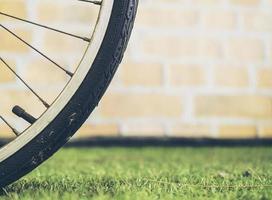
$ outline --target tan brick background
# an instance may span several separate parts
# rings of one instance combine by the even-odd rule
[[[108,92],[98,108],[79,132],[78,136],[117,136],[190,137],[234,138],[263,138],[272,137],[272,0],[140,0],[138,16],[130,44],[123,63]],[[45,24],[85,36],[89,33],[94,24],[99,8],[70,0],[0,0],[0,10],[28,19],[32,19]],[[0,34],[0,54],[48,101],[52,102],[67,80],[66,75],[6,33],[1,29]],[[84,42],[18,22],[1,16],[0,21],[62,65],[73,70],[78,62],[81,54],[86,46]],[[26,126],[24,122],[15,118],[10,112],[12,105],[19,104],[37,116],[43,111],[43,107],[36,100],[12,74],[0,64],[0,110],[11,123],[15,125],[19,130],[23,130]],[[1,123],[0,128],[2,135],[8,136],[12,135],[5,125]]]

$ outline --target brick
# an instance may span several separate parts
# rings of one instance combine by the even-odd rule
[[[258,134],[259,138],[272,138],[272,126],[270,125],[261,125],[259,128],[259,132]]]
[[[27,63],[26,67],[24,71],[23,77],[29,82],[36,85],[53,86],[59,85],[63,85],[67,83],[68,79],[67,75],[53,64],[45,60],[38,59],[34,59],[30,61],[32,62]]]
[[[232,30],[236,28],[237,21],[236,16],[233,11],[210,11],[206,13],[205,13],[203,17],[204,26],[206,29],[227,30]]]
[[[236,87],[239,88],[248,86],[249,82],[248,71],[246,68],[236,67],[216,67],[214,71],[215,77],[215,82],[216,86]]]
[[[263,88],[272,88],[272,69],[266,68],[264,69],[262,69],[258,70],[257,75],[257,83],[258,87]]]
[[[8,127],[4,124],[0,124],[0,133],[1,139],[5,139],[8,138],[6,139],[14,138],[15,136],[13,132],[12,134],[12,132],[9,127]]]
[[[86,45],[78,40],[71,40],[71,38],[65,37],[62,35],[54,33],[47,33],[43,39],[43,45],[41,49],[44,52],[51,55],[52,58],[53,54],[73,53],[73,56],[77,55],[79,56],[83,55],[82,54],[86,49]]]
[[[114,124],[86,124],[82,126],[78,131],[75,138],[77,139],[81,139],[91,137],[117,137],[119,134],[119,129],[118,125]]]
[[[215,6],[221,4],[221,2],[217,0],[192,0],[193,5],[197,4],[195,5],[210,6]]]
[[[27,15],[27,3],[26,5],[25,1],[19,0],[12,0],[14,1],[6,0],[1,0],[0,5],[0,9],[1,11],[5,11],[5,13],[16,14],[16,16],[20,17],[24,17],[24,19]],[[7,18],[1,17],[0,20],[1,21],[3,20],[7,20]]]
[[[12,36],[6,31],[2,31],[4,30],[0,31],[0,36],[1,40],[0,51],[10,52],[25,53],[29,52],[30,48],[25,45],[19,41],[18,40],[18,39]],[[32,35],[31,31],[24,29],[11,29],[8,27],[7,27],[17,35],[25,40],[30,43],[32,42]]]
[[[256,61],[254,62],[259,62],[264,60],[264,45],[261,40],[252,38],[238,37],[240,38],[233,38],[228,41],[227,42],[227,50],[229,57],[230,60],[240,62],[251,62]]]
[[[257,136],[257,130],[255,126],[247,125],[223,125],[219,127],[219,138],[223,138],[230,139],[228,138],[235,139],[241,139],[252,138],[256,138]]]
[[[187,85],[201,85],[205,84],[205,73],[203,68],[199,66],[197,66],[191,65],[193,66],[187,65],[173,65],[169,67],[170,73],[170,81],[172,85],[178,85],[176,86]]]
[[[14,115],[11,112],[11,111],[14,105],[19,105],[28,111],[31,111],[31,114],[36,117],[43,113],[45,109],[43,105],[39,101],[30,91],[18,90],[13,90],[15,89],[11,90],[0,90],[1,95],[0,104],[1,105],[6,105],[0,107],[0,113],[5,114],[9,117]]]
[[[140,7],[138,14],[137,23],[141,24],[142,26],[155,27],[153,28],[166,27],[181,28],[188,27],[192,27],[197,25],[198,21],[198,15],[195,11],[189,10],[185,11],[187,10],[181,12],[179,8],[171,8],[163,7],[165,8],[152,7],[144,8]]]
[[[54,102],[54,101],[62,91],[63,87],[58,87],[53,85],[47,84],[47,85],[46,89],[45,86],[41,85],[42,86],[33,86],[33,83],[32,86],[35,90],[36,91],[38,91],[40,96],[48,103],[50,104]]]
[[[162,137],[165,135],[164,132],[164,128],[159,124],[141,123],[125,123],[122,128],[121,133],[122,136],[129,137]]]
[[[243,18],[244,22],[245,29],[248,31],[266,32],[271,33],[272,29],[272,15],[269,13],[253,12],[249,12],[251,13],[246,13]]]
[[[272,113],[272,99],[268,97],[260,96],[198,96],[195,100],[195,114],[199,117],[233,117],[257,119],[271,119]]]
[[[64,4],[60,2],[54,2],[53,4],[49,2],[44,1],[42,1],[38,3],[37,9],[38,17],[37,17],[39,21],[46,22],[56,22],[75,23],[79,23],[77,22],[83,23],[90,24],[91,21],[94,26],[98,15],[99,10],[97,7],[93,6],[86,7],[86,5],[82,4],[74,4],[70,3]]]
[[[272,0],[267,0],[267,4],[270,6],[272,6]]]
[[[169,95],[157,94],[129,94],[115,93],[111,93],[104,98],[101,103],[100,110],[102,116],[106,118],[119,118],[142,117],[150,117],[154,118],[163,117],[177,117],[181,115],[182,109],[181,101],[178,97]]]
[[[162,84],[163,80],[162,67],[160,64],[145,62],[125,62],[120,68],[120,79],[122,83],[126,86],[159,86]]]
[[[208,126],[210,125],[202,124],[174,124],[171,129],[170,134],[171,137],[191,138],[207,138],[211,137],[211,128]]]
[[[15,81],[16,79],[16,77],[9,71],[11,70],[8,70],[6,66],[1,62],[0,65],[0,84],[10,83]],[[7,61],[6,61],[9,65],[14,66],[15,66],[15,63],[9,60]]]
[[[229,0],[230,2],[231,3],[235,5],[246,6],[250,6],[250,7],[259,5],[260,1],[261,0]]]
[[[177,59],[189,57],[187,58],[196,58],[194,57],[203,58],[214,58],[214,59],[222,57],[222,44],[216,40],[205,38],[179,37],[170,35],[168,36],[145,37],[141,44],[142,49],[146,56],[150,55],[159,57],[172,59],[173,58]]]

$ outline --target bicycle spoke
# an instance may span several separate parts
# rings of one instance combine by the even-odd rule
[[[89,43],[91,42],[91,39],[87,37],[81,36],[77,34],[72,33],[56,28],[54,28],[45,24],[40,23],[33,20],[29,20],[9,13],[7,13],[1,10],[0,15],[1,16],[5,17],[22,22],[28,24],[59,33],[65,35],[78,39],[82,40]],[[0,24],[0,28],[1,28],[6,31],[12,36],[16,38],[16,39],[24,44],[50,62],[56,67],[63,71],[72,78],[74,74],[60,65],[44,53],[20,36],[15,32],[1,23]],[[3,67],[8,67],[6,68],[19,79],[28,90],[30,90],[33,95],[37,97],[40,102],[47,108],[51,107],[21,76],[12,68],[4,58],[0,56],[0,63],[2,62],[4,64]],[[25,111],[24,109],[17,105],[13,107],[12,112],[17,116],[23,119],[29,123],[31,124],[35,123],[37,119],[30,114]],[[10,123],[0,114],[0,122],[1,120],[18,136],[20,133],[16,129],[12,127]],[[76,0],[79,2],[83,2],[97,5],[101,6],[102,4],[102,0]]]
[[[0,15],[4,16],[17,20],[27,23],[37,26],[50,30],[60,33],[76,38],[81,39],[84,41],[89,42],[91,41],[91,39],[86,37],[82,37],[74,34],[59,30],[45,25],[41,24],[31,21],[17,17],[6,13],[0,12]]]
[[[19,131],[18,131],[13,127],[12,127],[10,123],[8,123],[6,119],[2,116],[0,114],[0,119],[14,132],[16,136],[20,135]]]
[[[42,103],[46,108],[49,108],[50,107],[49,104],[38,95],[26,82],[26,81],[21,78],[10,66],[1,56],[0,59],[2,63],[3,61],[3,63],[17,78],[32,92]]]
[[[78,0],[78,1],[90,3],[98,5],[101,5],[102,4],[102,0],[101,1],[95,0]]]
[[[45,161],[68,141],[93,111],[112,80],[115,71],[121,62],[122,56],[127,46],[137,9],[138,0],[61,0],[47,2],[41,1],[23,0],[20,5],[12,4],[0,3],[0,27],[1,46],[0,53],[0,83],[2,91],[2,102],[0,112],[0,123],[3,127],[13,137],[7,140],[0,149],[0,187],[4,187],[28,173]],[[20,15],[21,11],[17,6],[24,8],[24,14]],[[30,39],[25,36],[30,34]],[[104,66],[110,63],[110,67]]]
[[[62,70],[71,77],[73,76],[73,73],[67,70],[58,64],[50,58],[36,48],[27,42],[16,34],[6,27],[4,25],[0,24],[0,28],[1,27],[15,37],[29,47],[33,50],[35,51],[48,60],[60,69]]]

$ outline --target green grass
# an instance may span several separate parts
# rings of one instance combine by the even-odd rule
[[[272,199],[272,148],[104,148],[87,148],[85,149],[63,149],[47,162],[32,173],[11,186],[6,187],[0,198],[6,199],[93,199],[165,199],[259,199]]]

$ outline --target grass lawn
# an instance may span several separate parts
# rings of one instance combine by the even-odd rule
[[[2,192],[0,199],[73,199],[138,199],[142,200],[149,199],[245,199],[272,199],[272,148],[103,148],[82,148],[80,149],[68,148],[60,151],[56,155],[43,165],[32,173],[11,186],[6,187],[4,192]]]

